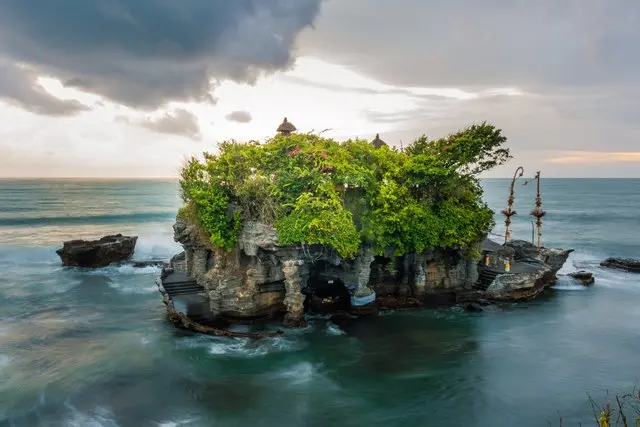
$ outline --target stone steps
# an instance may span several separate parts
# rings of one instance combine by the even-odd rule
[[[479,279],[473,287],[480,290],[486,291],[487,289],[495,279],[499,275],[503,273],[494,270],[483,268],[479,273]]]
[[[194,280],[188,278],[186,274],[181,272],[175,272],[169,274],[162,279],[162,284],[165,290],[170,297],[181,295],[188,295],[204,293],[205,289]]]

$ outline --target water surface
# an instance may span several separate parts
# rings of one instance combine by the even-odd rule
[[[94,237],[117,232],[140,235],[135,257],[139,259],[167,257],[180,249],[172,240],[172,222],[180,202],[175,181],[20,181],[0,180],[0,359],[0,426],[385,426],[545,426],[563,416],[566,426],[592,422],[587,393],[602,399],[609,393],[631,390],[640,375],[640,309],[640,276],[602,269],[597,264],[606,256],[640,256],[640,180],[543,180],[543,203],[546,210],[544,244],[576,248],[564,271],[585,268],[595,272],[597,285],[586,289],[563,280],[552,294],[540,301],[467,314],[455,309],[395,312],[364,319],[341,328],[322,318],[311,319],[310,327],[270,340],[221,339],[180,333],[167,323],[164,307],[154,285],[157,268],[110,267],[93,271],[61,268],[55,250],[65,238]],[[531,225],[526,215],[533,206],[536,188],[517,186],[514,238],[531,238]],[[505,206],[507,180],[485,180],[489,206],[498,210]],[[495,239],[505,232],[499,216]]]

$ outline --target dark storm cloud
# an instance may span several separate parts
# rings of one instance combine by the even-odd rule
[[[306,32],[303,39],[306,52],[319,54],[327,59],[344,63],[391,84],[406,85],[445,85],[461,87],[496,85],[525,85],[529,86],[566,85],[595,85],[603,83],[637,83],[640,72],[640,3],[636,0],[539,0],[535,1],[521,0],[443,0],[435,1],[413,0],[334,0],[326,3],[315,31]]]
[[[239,123],[247,123],[251,122],[252,118],[251,114],[249,112],[245,111],[234,111],[230,113],[226,116],[227,120]]]
[[[150,119],[135,121],[135,123],[155,132],[183,136],[192,139],[197,140],[201,139],[200,129],[197,118],[190,112],[182,109],[178,109],[172,112],[164,114],[162,117],[155,119]]]
[[[29,64],[39,72],[59,78],[66,84],[102,95],[116,102],[139,108],[153,108],[172,100],[187,100],[212,101],[208,91],[216,80],[225,78],[251,83],[260,73],[286,68],[292,63],[291,52],[295,38],[300,30],[312,24],[322,0],[65,0],[53,1],[31,0],[0,0],[0,54],[12,61]],[[22,99],[21,104],[29,104],[29,99]]]
[[[88,107],[76,101],[69,101],[61,100],[49,94],[41,87],[36,82],[37,76],[32,71],[18,67],[10,63],[5,62],[0,59],[0,98],[10,103],[18,106],[32,112],[39,114],[53,116],[59,116],[72,115],[88,109]]]

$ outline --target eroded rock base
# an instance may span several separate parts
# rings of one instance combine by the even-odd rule
[[[483,268],[482,261],[470,258],[459,250],[438,250],[418,254],[375,256],[371,248],[363,246],[353,260],[343,260],[330,248],[315,246],[282,247],[277,245],[277,234],[273,228],[261,223],[246,223],[235,248],[230,253],[211,246],[197,225],[179,219],[174,226],[174,239],[184,246],[184,255],[174,258],[196,282],[204,288],[213,315],[240,321],[249,321],[264,317],[282,318],[286,327],[306,327],[305,313],[360,315],[374,314],[381,309],[454,306],[488,298],[499,300],[520,300],[534,297],[554,280],[556,271],[561,267],[569,253],[556,250],[537,251],[534,255],[529,246],[508,248],[504,253],[519,254],[520,259],[534,265],[523,271],[497,277],[488,289],[480,291],[473,287],[479,282],[479,268]]]

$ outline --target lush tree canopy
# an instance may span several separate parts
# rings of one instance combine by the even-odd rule
[[[469,248],[493,227],[493,213],[482,200],[482,190],[476,175],[510,159],[509,150],[503,147],[506,139],[493,125],[482,123],[441,139],[431,140],[423,136],[402,151],[384,146],[377,149],[367,141],[355,140],[339,142],[313,134],[278,135],[261,144],[257,142],[240,143],[235,141],[222,143],[217,154],[204,153],[204,160],[193,158],[182,169],[180,185],[186,206],[183,212],[190,212],[208,234],[213,245],[229,250],[235,246],[244,220],[256,220],[275,225],[281,245],[319,244],[334,247],[340,256],[348,258],[354,257],[361,244],[370,244],[379,253],[391,250],[397,255],[442,247],[447,248]]]

